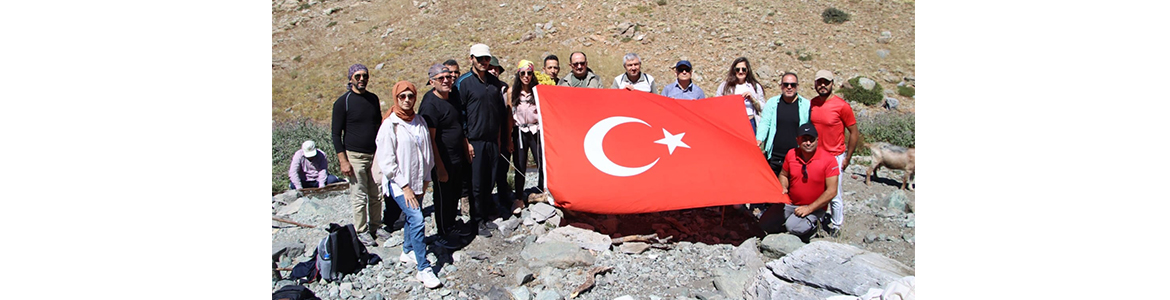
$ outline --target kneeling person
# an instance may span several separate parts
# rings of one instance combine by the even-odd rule
[[[837,185],[839,170],[835,157],[823,150],[817,148],[817,135],[815,127],[809,122],[797,128],[798,148],[790,150],[785,157],[781,172],[778,176],[785,193],[790,197],[792,204],[774,205],[760,217],[760,224],[763,230],[768,233],[789,232],[799,237],[806,242],[816,231],[825,214],[826,205],[837,193]]]

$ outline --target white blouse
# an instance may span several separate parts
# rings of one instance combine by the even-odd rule
[[[425,190],[424,181],[431,181],[430,170],[435,166],[429,133],[426,123],[420,115],[416,115],[411,122],[404,121],[392,113],[380,126],[375,140],[377,148],[375,155],[375,161],[382,172],[382,184],[380,188],[381,192],[396,197],[403,195],[403,186],[409,186],[416,194]]]

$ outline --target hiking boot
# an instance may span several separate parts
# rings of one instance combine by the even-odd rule
[[[417,260],[415,256],[413,251],[409,252],[405,252],[401,254],[399,258],[400,262],[408,264],[408,265],[413,264],[417,264]]]
[[[433,272],[431,268],[426,268],[417,272],[416,278],[422,282],[424,286],[430,289],[438,288],[442,284]]]
[[[367,247],[373,247],[377,246],[377,244],[375,240],[368,234],[363,233],[359,233],[358,238],[361,243]]]

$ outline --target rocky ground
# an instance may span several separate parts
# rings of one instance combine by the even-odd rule
[[[870,288],[886,288],[887,283],[914,273],[913,218],[914,192],[899,192],[896,171],[882,171],[871,187],[863,184],[866,157],[856,157],[845,182],[847,218],[840,237],[814,237],[808,246],[789,234],[764,235],[756,226],[755,219],[747,210],[734,207],[715,207],[645,214],[608,216],[559,211],[543,203],[532,204],[519,216],[497,221],[501,229],[490,238],[476,238],[466,247],[452,253],[432,250],[428,255],[445,286],[430,291],[414,279],[414,267],[397,262],[401,251],[402,229],[369,250],[385,260],[334,283],[317,282],[306,285],[324,299],[510,299],[566,299],[591,276],[596,285],[575,297],[582,299],[613,299],[627,295],[634,299],[764,299],[823,298],[839,294],[860,296]],[[352,222],[347,198],[344,190],[307,195],[290,192],[273,196],[273,216],[320,227],[332,222],[343,224]],[[278,266],[286,268],[309,259],[313,248],[327,232],[273,221],[272,243]],[[811,264],[832,274],[862,274],[869,276],[854,282],[833,282],[842,276],[820,276],[791,271],[803,264]],[[627,242],[610,246],[612,239],[629,236],[657,234],[641,242]],[[435,234],[433,218],[427,217],[427,236]],[[423,201],[425,212],[433,210],[429,192]],[[273,290],[292,282],[273,278]],[[848,261],[871,262],[875,265],[849,266]],[[589,272],[595,268],[610,268],[593,277]],[[837,263],[818,262],[837,258]],[[860,255],[866,260],[851,259]]]

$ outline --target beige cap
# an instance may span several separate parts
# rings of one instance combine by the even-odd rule
[[[315,142],[311,140],[307,140],[302,144],[302,148],[304,157],[309,158],[315,157],[317,154],[317,149],[315,145]]]
[[[827,70],[820,70],[815,73],[815,79],[813,80],[818,80],[823,78],[832,81],[834,81],[834,77],[832,72]]]
[[[475,44],[471,46],[470,51],[470,55],[477,57],[487,56],[491,56],[489,48],[486,44],[479,43],[481,44]]]

